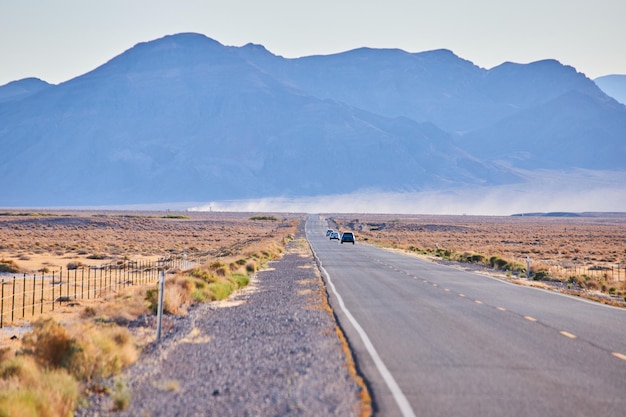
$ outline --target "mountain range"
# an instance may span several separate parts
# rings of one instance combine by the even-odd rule
[[[619,102],[626,105],[626,75],[617,74],[613,74],[600,77],[594,79],[594,82],[608,95],[615,99]]]
[[[213,201],[350,194],[357,192],[427,192],[484,187],[520,186],[540,172],[622,172],[626,170],[626,107],[604,93],[593,81],[569,66],[550,59],[529,64],[505,63],[487,71],[445,49],[412,54],[401,50],[363,48],[332,55],[287,59],[273,54],[258,44],[231,48],[200,34],[182,33],[139,44],[85,74],[55,86],[34,78],[15,81],[0,88],[0,206],[102,206],[194,201]]]

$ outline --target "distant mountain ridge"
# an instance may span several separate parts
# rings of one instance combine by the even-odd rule
[[[17,81],[11,82],[1,87],[0,88],[0,103],[4,101],[9,101],[20,100],[46,89],[52,87],[52,85],[47,83],[46,82],[36,78],[28,78]]]
[[[608,95],[612,97],[616,100],[622,104],[626,105],[626,75],[614,74],[601,77],[594,79],[595,83]]]
[[[228,47],[202,35],[185,33],[139,44],[84,75],[54,86],[32,78],[0,86],[0,186],[3,190],[0,206],[94,205],[243,199],[282,196],[315,196],[368,190],[397,192],[522,183],[525,177],[518,169],[626,169],[626,108],[604,94],[595,83],[573,69],[551,60],[524,65],[507,63],[490,70],[482,69],[444,49],[420,53],[363,48],[334,55],[287,59],[274,55],[261,46]]]

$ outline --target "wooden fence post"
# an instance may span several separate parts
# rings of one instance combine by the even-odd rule
[[[55,271],[53,271],[52,280],[52,311],[54,311],[55,307],[55,299],[54,294],[55,294],[54,290],[55,278]]]
[[[4,287],[5,283],[3,278],[2,282],[1,297],[0,316],[0,328],[4,327],[3,326],[4,310]]]
[[[23,278],[22,291],[23,289],[22,312],[22,318],[26,317],[25,316],[25,312],[26,296],[26,273],[24,273]]]
[[[11,318],[11,322],[14,322],[15,301],[15,292],[16,282],[16,278],[17,277],[13,276],[13,282],[12,301]]]
[[[43,314],[44,310],[44,292],[45,286],[44,288],[45,281],[44,277],[45,277],[44,273],[42,272],[41,292],[41,303],[40,314]]]
[[[32,304],[32,316],[36,315],[35,314],[35,308],[36,290],[36,274],[34,274],[33,277],[33,285]]]

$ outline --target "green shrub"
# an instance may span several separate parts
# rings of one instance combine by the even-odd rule
[[[12,260],[8,260],[4,258],[0,260],[0,272],[5,273],[18,273],[20,270],[16,262]]]
[[[246,269],[247,272],[251,274],[257,271],[257,266],[255,262],[253,261],[249,261],[246,265],[245,269]]]
[[[191,217],[186,215],[176,214],[166,214],[168,215],[161,216],[161,218],[168,219],[191,219]]]
[[[470,263],[482,263],[485,261],[485,257],[483,255],[477,254],[466,255],[466,261]]]
[[[250,283],[250,279],[247,275],[243,274],[233,274],[231,278],[236,284],[238,289],[246,286]]]
[[[192,299],[196,302],[202,303],[206,302],[210,300],[210,298],[206,292],[199,288],[197,288],[193,290],[191,295]]]
[[[66,266],[67,270],[75,270],[83,266],[82,262],[78,261],[74,262],[69,262]]]
[[[209,284],[209,288],[213,295],[213,300],[222,300],[228,298],[233,291],[233,285],[229,282],[221,281],[217,281]]]
[[[218,260],[213,262],[209,265],[209,269],[214,272],[217,276],[221,277],[225,277],[229,272],[229,267],[223,262]]]
[[[498,256],[494,256],[490,257],[489,262],[490,266],[496,269],[506,269],[507,264],[508,266],[508,261],[507,261],[503,259]]]
[[[278,221],[278,219],[276,217],[272,216],[253,216],[248,219],[253,221],[257,220],[262,221]]]
[[[214,277],[210,274],[210,272],[199,267],[198,267],[191,270],[190,275],[193,277],[198,278],[206,282],[210,282],[214,281]]]
[[[146,291],[146,294],[144,299],[146,303],[147,308],[153,313],[151,314],[157,314],[158,306],[158,289],[156,288],[151,288]]]

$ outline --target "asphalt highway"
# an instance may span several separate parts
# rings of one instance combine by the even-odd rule
[[[328,224],[320,216],[309,216],[306,227],[307,237],[317,258],[330,295],[331,304],[348,339],[360,371],[369,385],[374,402],[375,415],[384,416],[605,416],[626,416],[626,311],[553,292],[511,284],[497,279],[421,260],[414,257],[376,248],[358,241],[353,245],[329,240],[325,235]]]

